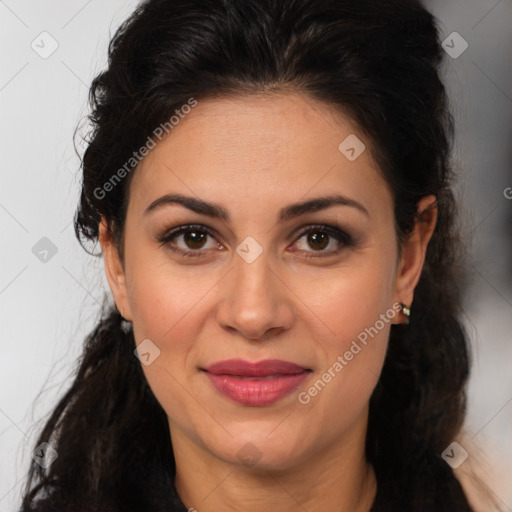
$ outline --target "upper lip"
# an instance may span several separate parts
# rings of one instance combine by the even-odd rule
[[[207,372],[218,375],[229,375],[249,377],[261,377],[273,375],[294,375],[310,370],[294,363],[275,359],[269,359],[256,362],[252,362],[239,359],[232,359],[217,362],[205,368]]]

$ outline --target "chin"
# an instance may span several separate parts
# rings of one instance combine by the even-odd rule
[[[254,471],[281,471],[286,470],[300,463],[305,453],[303,444],[301,444],[301,439],[297,439],[297,442],[293,442],[291,435],[281,432],[279,436],[271,438],[264,435],[256,435],[249,433],[237,436],[229,440],[227,444],[223,446],[220,443],[214,442],[210,445],[210,450],[214,455],[227,463],[250,469]]]

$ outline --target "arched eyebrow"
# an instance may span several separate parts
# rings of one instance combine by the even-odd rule
[[[351,207],[369,217],[369,212],[362,204],[350,198],[340,195],[328,195],[289,205],[281,209],[278,215],[278,222],[284,222],[308,213],[316,212],[322,210],[338,205]],[[196,213],[230,222],[231,218],[227,210],[221,205],[205,201],[194,197],[177,194],[166,194],[153,201],[144,211],[143,216],[167,206],[178,204]]]

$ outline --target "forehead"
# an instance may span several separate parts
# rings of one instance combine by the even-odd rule
[[[376,195],[385,200],[387,187],[370,153],[371,143],[351,120],[332,105],[298,94],[264,94],[200,100],[187,114],[183,115],[166,138],[157,143],[137,168],[131,184],[131,195],[138,209],[143,209],[159,195],[170,192],[180,192],[243,207],[252,208],[253,202],[264,200],[268,206],[314,195],[337,192],[355,195],[370,202]],[[351,162],[340,149],[340,144],[347,139],[366,146],[361,154]]]

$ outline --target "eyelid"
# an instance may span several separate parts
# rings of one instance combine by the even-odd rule
[[[183,233],[184,232],[191,231],[195,229],[199,231],[203,231],[215,238],[217,236],[214,230],[204,225],[200,224],[185,224],[172,228],[167,228],[163,230],[161,234],[156,237],[159,242],[163,245],[173,238]]]
[[[219,245],[220,243],[217,239],[218,236],[213,229],[201,224],[186,224],[171,228],[164,229],[162,233],[156,237],[161,246],[167,246],[166,248],[183,256],[196,257],[200,257],[205,250],[201,249],[194,250],[190,249],[181,249],[172,246],[171,241],[175,238],[186,232],[195,230],[204,232],[216,240]]]
[[[308,224],[306,223],[295,229],[288,239],[298,241],[305,235],[316,230],[326,232],[330,238],[335,238],[341,245],[340,249],[325,251],[308,251],[300,250],[297,252],[306,253],[312,253],[312,255],[305,257],[326,257],[338,254],[344,248],[349,247],[354,245],[354,238],[344,229],[338,226],[326,224]],[[168,244],[169,249],[186,257],[199,257],[207,250],[203,249],[189,250],[172,247],[171,240],[186,232],[195,230],[204,232],[216,240],[219,245],[224,245],[218,241],[216,231],[202,224],[185,224],[172,228],[164,229],[162,234],[156,237],[161,246],[165,246]],[[313,255],[317,252],[317,256]]]
[[[298,241],[305,235],[314,232],[324,232],[331,238],[336,239],[340,245],[340,247],[336,249],[327,251],[316,251],[312,250],[308,251],[300,251],[300,252],[309,254],[305,258],[326,258],[330,256],[337,255],[344,249],[355,245],[354,238],[344,229],[340,227],[327,224],[308,224],[306,229],[303,229],[298,236],[293,236],[294,240]]]

